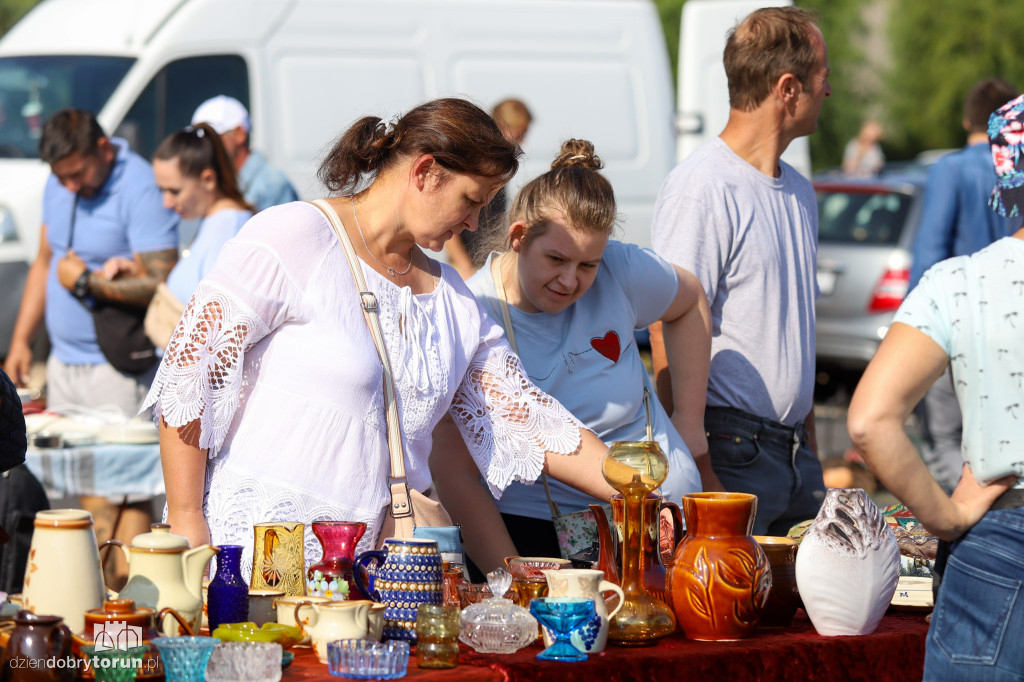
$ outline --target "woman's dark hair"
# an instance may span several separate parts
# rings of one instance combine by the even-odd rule
[[[371,116],[360,119],[338,138],[319,168],[318,176],[329,191],[350,194],[356,191],[363,176],[380,173],[401,158],[431,154],[441,167],[451,171],[507,180],[515,174],[522,152],[518,145],[506,139],[491,116],[471,102],[457,98],[441,98],[421,104],[393,122]]]
[[[218,191],[226,197],[242,205],[248,210],[255,212],[255,208],[245,200],[239,188],[234,167],[219,136],[212,127],[205,123],[201,123],[194,126],[189,126],[172,134],[163,140],[153,154],[153,159],[166,161],[177,159],[180,171],[186,177],[198,178],[208,168],[214,171]]]
[[[587,140],[571,139],[564,142],[549,171],[529,182],[519,191],[508,213],[508,224],[522,222],[526,225],[525,241],[543,234],[554,212],[562,212],[569,227],[588,233],[610,236],[617,219],[615,199],[611,184],[599,171],[604,165],[596,154],[593,144]]]

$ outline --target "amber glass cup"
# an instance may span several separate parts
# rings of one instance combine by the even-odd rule
[[[416,648],[417,666],[423,668],[451,668],[457,666],[458,652],[458,638],[460,630],[460,610],[458,606],[443,604],[421,604],[418,608],[415,630],[417,635]]]

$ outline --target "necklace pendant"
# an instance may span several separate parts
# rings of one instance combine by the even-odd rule
[[[397,277],[397,272],[392,268],[388,266],[385,266],[388,272],[391,277]]]

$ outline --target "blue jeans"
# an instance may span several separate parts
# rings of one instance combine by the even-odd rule
[[[1024,628],[1024,508],[990,511],[959,540],[951,544],[949,557],[943,572],[926,644],[924,681],[1019,681],[1024,680],[1024,648],[1019,641]]]
[[[708,407],[704,418],[712,466],[727,491],[752,493],[758,496],[757,513],[753,530],[754,535],[786,535],[792,525],[815,517],[824,498],[825,489],[820,461],[807,445],[806,432],[802,425],[791,427],[732,408]]]

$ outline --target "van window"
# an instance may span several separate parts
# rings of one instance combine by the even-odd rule
[[[134,62],[133,58],[89,56],[21,56],[0,58],[0,158],[38,158],[38,144],[43,124],[49,116],[65,108],[78,108],[98,113]]]
[[[117,136],[125,138],[133,150],[148,159],[159,144],[167,135],[190,124],[192,115],[199,104],[211,97],[222,94],[236,98],[249,109],[249,91],[248,70],[244,59],[236,55],[215,55],[181,59],[167,64],[150,82],[136,101],[115,132]]]

